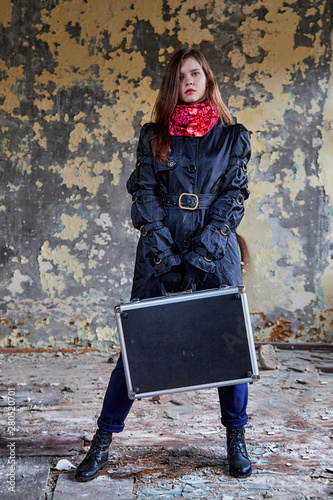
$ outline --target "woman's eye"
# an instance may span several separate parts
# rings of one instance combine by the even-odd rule
[[[179,77],[179,80],[182,80],[184,78],[181,74]]]
[[[191,73],[193,74],[191,75],[196,76],[200,73],[196,71],[196,72]]]

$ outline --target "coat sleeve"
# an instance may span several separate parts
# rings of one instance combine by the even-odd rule
[[[249,196],[247,170],[247,164],[251,155],[251,146],[249,133],[246,128],[239,124],[236,124],[234,130],[235,138],[227,168],[224,176],[222,188],[219,196],[211,206],[209,223],[199,235],[195,238],[193,251],[186,257],[193,265],[207,272],[214,272],[215,268],[215,261],[223,258],[227,248],[230,232],[236,230],[242,219],[244,214],[244,202]]]
[[[160,187],[154,171],[154,160],[149,139],[152,132],[152,124],[147,124],[142,127],[137,150],[137,160],[136,167],[127,182],[127,190],[132,196],[132,205],[131,214],[132,222],[135,228],[141,231],[141,236],[145,241],[145,246],[148,250],[145,255],[149,260],[154,270],[154,275],[158,276],[167,272],[174,266],[181,264],[181,256],[175,253],[175,245],[169,229],[164,223],[166,215],[160,193]]]

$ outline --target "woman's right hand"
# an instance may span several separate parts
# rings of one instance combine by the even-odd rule
[[[174,293],[182,291],[182,286],[184,278],[185,271],[184,266],[173,266],[170,271],[160,276],[159,278],[165,289],[166,293]]]

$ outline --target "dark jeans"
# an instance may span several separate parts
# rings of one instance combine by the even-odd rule
[[[124,427],[124,422],[134,402],[128,398],[125,376],[122,359],[120,355],[115,369],[113,370],[104,399],[102,411],[97,423],[100,429],[109,432],[118,433],[122,431]],[[232,386],[219,387],[218,390],[222,418],[221,419],[222,424],[226,427],[236,427],[245,425],[248,419],[246,411],[248,396],[248,388],[247,384],[240,384]]]

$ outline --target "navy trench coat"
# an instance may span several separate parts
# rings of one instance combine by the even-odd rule
[[[201,137],[172,136],[171,152],[165,165],[157,161],[153,157],[150,140],[154,132],[154,123],[147,123],[142,127],[137,151],[137,164],[127,183],[127,190],[132,196],[132,207],[131,214],[133,226],[141,232],[137,250],[131,298],[141,299],[159,296],[163,294],[160,277],[174,266],[179,266],[187,261],[199,269],[208,273],[205,281],[198,289],[215,288],[222,285],[237,285],[242,283],[242,277],[239,251],[235,231],[244,215],[244,202],[249,196],[247,172],[247,164],[250,158],[251,150],[249,134],[246,128],[240,124],[226,126],[219,120],[211,130]]]

